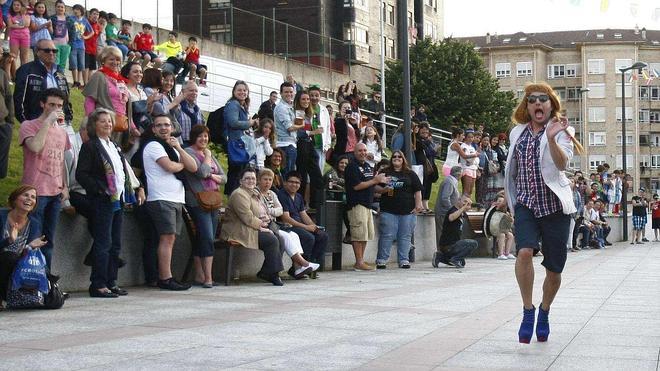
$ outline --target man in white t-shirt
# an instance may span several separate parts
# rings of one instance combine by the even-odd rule
[[[154,117],[152,129],[157,138],[145,146],[143,153],[143,165],[147,180],[148,194],[146,207],[149,214],[159,235],[158,258],[158,271],[159,275],[158,288],[178,291],[190,289],[190,284],[181,284],[172,278],[171,267],[172,252],[176,236],[180,231],[183,223],[182,211],[185,200],[184,186],[180,177],[176,175],[184,170],[191,172],[197,172],[196,162],[188,153],[184,151],[176,138],[171,136],[172,126],[170,117],[166,115],[158,115]]]

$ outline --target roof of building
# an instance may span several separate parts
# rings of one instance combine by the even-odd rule
[[[649,30],[648,29],[603,29],[572,31],[561,31],[532,33],[518,32],[513,34],[501,35],[495,34],[491,35],[455,38],[457,39],[474,43],[476,47],[484,48],[501,47],[528,47],[534,45],[553,49],[560,48],[575,48],[576,44],[597,43],[604,43],[608,44],[617,43],[634,43],[660,47],[660,30]]]

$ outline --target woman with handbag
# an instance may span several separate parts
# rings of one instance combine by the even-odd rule
[[[91,75],[83,91],[85,98],[84,106],[87,117],[97,108],[105,108],[115,113],[113,133],[113,140],[121,145],[123,150],[127,150],[130,146],[130,137],[139,137],[140,132],[130,118],[128,101],[129,103],[128,79],[123,76],[119,73],[122,60],[122,53],[117,47],[109,46],[102,49],[99,55],[99,59],[101,66],[98,70]]]
[[[228,180],[225,189],[225,194],[230,195],[235,189],[239,187],[239,175],[243,169],[249,166],[251,159],[247,152],[247,148],[255,148],[254,140],[252,129],[256,128],[259,124],[258,119],[250,119],[248,110],[250,105],[249,90],[247,83],[239,80],[235,84],[232,90],[232,96],[228,101],[224,107],[223,116],[225,128],[228,139],[227,147],[228,157]],[[253,143],[244,143],[249,140]]]
[[[85,190],[88,199],[95,213],[92,219],[93,261],[89,293],[91,297],[106,298],[113,298],[129,294],[117,285],[117,279],[121,241],[123,212],[122,207],[125,203],[141,205],[145,200],[145,193],[133,171],[117,145],[111,140],[114,124],[114,113],[104,108],[98,108],[88,117],[87,130],[90,140],[82,145],[76,171],[76,179]]]
[[[33,186],[27,185],[22,185],[12,191],[8,198],[8,203],[9,209],[4,209],[0,210],[0,302],[6,299],[7,291],[12,273],[26,248],[36,249],[46,244],[38,219],[34,217],[32,213],[35,209],[37,204],[37,190]]]
[[[214,242],[218,224],[219,210],[222,205],[222,195],[219,189],[221,185],[226,183],[227,179],[221,166],[208,147],[209,139],[209,129],[203,125],[194,125],[190,132],[190,139],[191,145],[185,149],[197,162],[197,171],[193,173],[185,171],[186,207],[192,217],[196,227],[195,246],[193,253],[196,278],[193,284],[212,289],[213,284],[212,267],[214,252]]]
[[[485,196],[486,203],[485,207],[488,208],[489,206],[488,202],[496,201],[498,193],[504,190],[504,169],[506,161],[506,156],[504,151],[499,145],[499,136],[493,135],[490,139],[490,150],[487,154],[489,159],[488,167],[489,171],[489,175],[486,187],[486,198]]]
[[[264,254],[264,261],[257,277],[271,283],[276,286],[284,285],[279,276],[279,272],[283,270],[282,253],[279,240],[269,228],[269,223],[262,219],[267,212],[256,189],[257,178],[255,169],[249,168],[243,169],[239,176],[240,187],[233,191],[229,198],[223,219],[223,226],[221,232],[221,239],[227,241],[234,241],[249,249],[261,249]]]
[[[261,199],[267,210],[267,214],[264,215],[264,219],[268,218],[269,224],[269,228],[279,236],[280,243],[293,262],[292,266],[288,273],[296,279],[301,279],[305,275],[318,270],[320,264],[308,262],[302,255],[303,251],[299,236],[294,232],[290,230],[286,231],[286,227],[279,225],[275,219],[283,214],[283,208],[276,194],[271,190],[274,177],[274,173],[269,169],[261,169],[258,174],[258,179],[257,186]]]

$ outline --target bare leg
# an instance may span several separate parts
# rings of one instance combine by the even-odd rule
[[[211,284],[213,283],[213,275],[212,270],[213,256],[209,256],[211,257],[205,257],[201,259],[201,264],[204,276],[204,283]]]
[[[175,242],[176,236],[175,234],[164,234],[160,236],[158,250],[158,263],[159,277],[162,281],[171,278],[172,278],[171,267],[172,250]]]
[[[533,255],[533,248],[524,248],[519,250],[518,257],[516,261],[515,270],[516,277],[525,309],[531,309],[533,306],[532,299],[533,293],[534,269],[532,261]]]
[[[356,261],[356,265],[360,265],[364,264],[364,252],[366,248],[366,241],[353,241],[352,244]]]
[[[560,287],[561,283],[561,273],[552,272],[546,269],[546,276],[543,285],[543,291],[542,310],[548,311]]]
[[[506,233],[506,238],[505,255],[510,255],[513,247],[514,241],[514,237],[512,233],[511,232],[507,232],[509,233]]]
[[[29,48],[20,47],[20,57],[21,65],[28,63]]]
[[[293,262],[294,266],[303,267],[305,267],[309,265],[309,263],[302,255],[298,253],[298,254],[293,255],[291,258]]]
[[[506,255],[505,252],[505,242],[506,237],[504,233],[500,233],[497,237],[498,252],[498,256]]]
[[[189,80],[194,81],[195,81],[196,71],[197,68],[195,64],[190,64]]]
[[[197,256],[194,256],[194,260],[193,261],[194,265],[195,279],[196,282],[205,282],[205,273],[203,270],[201,258]]]

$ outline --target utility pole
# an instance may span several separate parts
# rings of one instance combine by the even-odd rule
[[[406,152],[405,154],[409,163],[413,163],[412,159],[411,136],[412,130],[410,112],[411,107],[410,86],[410,71],[409,48],[409,39],[408,35],[409,31],[408,18],[408,0],[398,0],[399,19],[398,26],[401,43],[399,47],[403,70],[403,76],[402,107],[404,123],[404,140]]]

